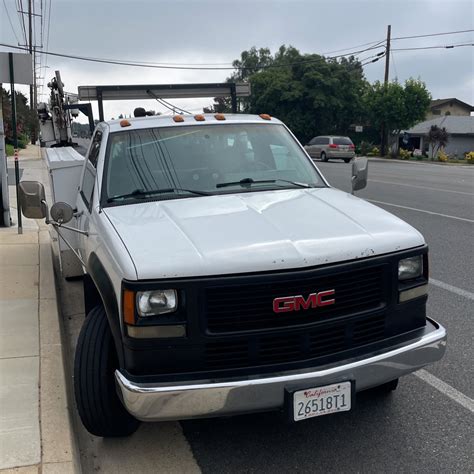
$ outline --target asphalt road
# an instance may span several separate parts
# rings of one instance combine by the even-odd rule
[[[144,425],[130,439],[104,440],[89,435],[82,427],[74,412],[84,472],[130,473],[169,472],[279,472],[474,472],[474,416],[473,412],[474,384],[474,324],[474,168],[442,166],[431,164],[377,162],[371,161],[369,167],[369,186],[359,196],[372,201],[408,222],[423,233],[430,247],[430,296],[428,304],[429,315],[448,329],[449,337],[447,353],[442,361],[426,369],[420,376],[411,375],[402,379],[396,392],[386,397],[377,396],[370,392],[359,394],[354,411],[288,424],[281,415],[273,413],[227,418]],[[70,351],[68,359],[72,365],[73,350],[83,318],[81,283],[59,280],[61,304]],[[349,190],[351,164],[331,162],[318,164],[331,184],[345,190]]]

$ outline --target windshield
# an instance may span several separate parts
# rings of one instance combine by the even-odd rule
[[[110,134],[106,160],[103,201],[118,203],[142,199],[153,194],[153,199],[167,199],[181,197],[198,197],[202,195],[266,190],[272,189],[325,186],[316,170],[293,138],[281,124],[219,124],[172,127],[122,131]]]

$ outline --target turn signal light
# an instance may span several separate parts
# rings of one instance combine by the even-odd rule
[[[271,116],[268,114],[261,114],[259,115],[260,117],[261,118],[265,120],[271,120]]]
[[[194,119],[197,121],[205,121],[205,119],[204,115],[200,114],[198,114],[194,116]]]
[[[184,118],[180,115],[177,115],[173,116],[174,123],[175,122],[184,122]]]
[[[131,126],[131,124],[129,120],[125,119],[124,119],[120,121],[120,126],[122,127],[126,127]]]
[[[226,117],[222,114],[218,114],[220,113],[214,115],[214,116],[216,120],[226,120]]]
[[[123,306],[123,318],[126,323],[131,325],[135,325],[135,293],[132,291],[124,288],[123,293],[123,298],[122,302]]]

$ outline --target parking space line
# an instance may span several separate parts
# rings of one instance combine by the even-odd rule
[[[412,187],[417,188],[437,191],[442,192],[446,192],[464,195],[474,196],[474,193],[450,190],[437,188],[433,187],[417,185],[387,181],[374,179],[369,178],[369,184],[372,182],[385,184],[389,184],[399,186]]]
[[[400,205],[389,203],[371,199],[366,199],[367,201],[378,204],[390,206],[419,212],[426,213],[431,215],[435,215],[447,218],[463,221],[471,223],[474,223],[474,220],[466,218],[464,218],[456,216],[448,215],[431,211]]]
[[[429,283],[439,287],[446,290],[454,293],[474,301],[474,293],[462,289],[443,282],[435,279],[430,278]]]
[[[414,373],[415,376],[427,383],[468,410],[472,413],[474,413],[474,400],[460,392],[453,387],[436,377],[427,371],[422,369]]]

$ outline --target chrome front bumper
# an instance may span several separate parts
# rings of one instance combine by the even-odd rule
[[[223,416],[236,414],[279,409],[283,407],[286,390],[316,387],[346,380],[354,380],[357,392],[379,385],[415,371],[442,358],[446,344],[446,331],[440,324],[428,319],[423,335],[405,344],[380,353],[374,353],[364,357],[347,360],[335,365],[282,373],[264,377],[255,376],[244,379],[209,380],[191,383],[159,384],[138,384],[128,380],[118,369],[115,373],[118,392],[127,410],[138,419],[145,421],[177,420],[193,418]]]

